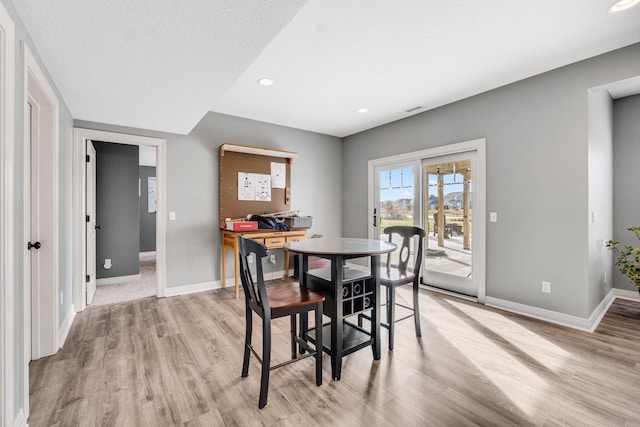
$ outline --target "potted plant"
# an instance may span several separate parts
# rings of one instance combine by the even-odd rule
[[[621,242],[610,240],[606,243],[606,247],[613,252],[617,257],[615,264],[623,275],[627,276],[633,285],[637,287],[640,293],[640,248],[634,247],[627,245],[622,248],[619,247],[620,243]],[[632,231],[639,240],[640,238],[640,227],[631,227],[626,230]]]

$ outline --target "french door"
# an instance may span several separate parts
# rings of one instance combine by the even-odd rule
[[[423,284],[474,297],[478,296],[477,285],[473,278],[474,271],[473,244],[473,210],[476,205],[474,199],[478,193],[473,177],[475,169],[476,159],[475,151],[428,158],[422,161],[422,168],[424,176],[423,196],[425,201],[424,210],[424,229],[429,232],[425,244],[425,254],[423,276]]]
[[[391,225],[412,225],[422,227],[428,233],[425,239],[421,278],[422,284],[431,288],[474,298],[484,303],[485,293],[485,258],[484,254],[485,240],[485,171],[485,140],[481,139],[369,161],[371,238],[386,239],[383,229]]]
[[[377,239],[388,240],[388,236],[383,232],[386,227],[394,225],[414,225],[418,226],[422,223],[421,212],[421,201],[420,194],[421,182],[420,161],[411,161],[378,166],[374,170],[376,191],[374,195],[373,222],[373,234]],[[394,251],[391,255],[391,262],[396,262],[399,255],[398,251]],[[409,264],[413,265],[413,260],[409,260]],[[396,244],[401,245],[399,240]]]

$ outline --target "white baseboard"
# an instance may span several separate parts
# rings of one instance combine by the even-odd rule
[[[71,327],[76,314],[75,306],[72,304],[59,330],[58,337],[59,337],[58,348],[62,348],[67,337]]]
[[[223,287],[221,281],[212,281],[210,282],[206,282],[194,284],[185,285],[174,287],[167,287],[165,290],[165,296],[169,297],[188,294],[206,291],[216,289]]]
[[[165,296],[168,297],[212,290],[223,288],[221,279],[216,281],[206,282],[179,286],[175,287],[167,287],[165,291]],[[265,280],[269,280],[283,277],[285,271],[277,271],[279,272],[265,273]],[[232,277],[227,279],[226,282],[227,288],[234,288],[234,278]]]
[[[612,289],[609,292],[593,312],[589,319],[592,326],[589,332],[593,332],[597,327],[604,316],[610,307],[614,302],[616,298]]]
[[[614,288],[612,291],[615,298],[626,299],[624,300],[640,301],[640,294],[638,291],[626,290]]]
[[[265,281],[279,279],[279,278],[283,278],[285,274],[285,269],[277,271],[269,272],[264,272],[264,279]],[[292,271],[290,275],[293,275]],[[241,283],[239,286],[242,287]],[[229,282],[229,280],[226,281]]]
[[[144,257],[156,256],[157,255],[156,251],[149,251],[145,252],[140,252],[139,255],[141,258]]]
[[[23,427],[27,426],[27,421],[24,415],[24,412],[22,407],[14,420],[14,427]]]
[[[125,282],[128,281],[138,280],[142,279],[140,273],[135,275],[122,276],[116,277],[104,278],[96,279],[96,285],[98,286],[107,285]]]
[[[487,296],[485,304],[488,306],[515,313],[560,325],[589,332],[593,332],[597,327],[602,318],[615,299],[613,292],[611,290],[594,311],[589,318],[583,318],[553,311]]]

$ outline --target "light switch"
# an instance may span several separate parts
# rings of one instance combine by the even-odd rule
[[[171,221],[175,221],[176,219],[176,213],[175,211],[171,211],[170,213],[169,211],[169,220]]]
[[[490,216],[489,221],[494,223],[497,222],[497,212],[490,212]]]

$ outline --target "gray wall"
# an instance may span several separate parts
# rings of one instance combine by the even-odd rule
[[[221,233],[219,229],[218,181],[219,177],[219,146],[226,142],[298,152],[299,156],[292,163],[291,207],[304,215],[313,215],[313,226],[308,233],[339,237],[342,233],[342,182],[341,163],[342,144],[339,138],[210,112],[206,114],[190,134],[186,136],[79,121],[73,123],[78,127],[163,138],[167,140],[167,212],[176,212],[176,221],[167,221],[167,288],[212,282],[221,279]],[[284,270],[284,251],[276,251],[277,265],[265,265],[267,273]],[[228,277],[233,276],[233,255],[228,251]]]
[[[614,169],[613,180],[613,239],[619,241],[624,245],[630,245],[636,248],[640,243],[627,228],[634,226],[640,226],[640,197],[638,197],[638,184],[640,180],[640,168],[637,163],[640,158],[640,95],[615,100],[613,104],[613,163]],[[626,277],[621,275],[615,266],[613,276],[613,286],[620,289],[635,290]]]
[[[148,177],[156,177],[156,168],[149,166],[139,166],[140,192],[140,202],[139,206],[140,212],[140,252],[152,252],[156,251],[156,212],[150,213],[148,211]]]
[[[599,301],[592,301],[589,276],[589,246],[596,245],[589,232],[588,142],[588,89],[638,75],[640,68],[640,44],[626,48],[568,66],[418,115],[345,138],[343,153],[343,228],[345,235],[363,237],[367,235],[366,217],[367,213],[367,160],[484,137],[487,142],[487,211],[499,211],[499,223],[487,223],[486,262],[487,296],[585,318],[589,317]],[[552,294],[541,294],[541,280],[552,281]]]
[[[139,198],[138,191],[139,157],[139,148],[136,146],[93,141],[97,152],[96,168],[96,224],[101,227],[96,234],[96,275],[97,279],[134,275],[139,274],[140,230]],[[104,265],[107,258],[112,260],[112,265],[111,269],[105,269]]]

